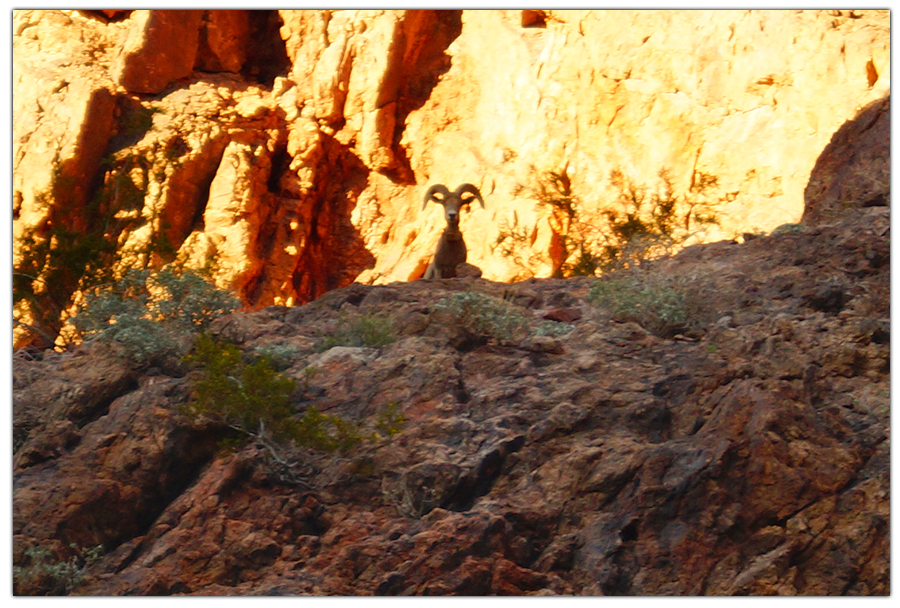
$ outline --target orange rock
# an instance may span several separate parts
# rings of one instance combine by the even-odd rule
[[[616,195],[609,173],[618,168],[637,185],[653,185],[660,169],[668,169],[677,192],[686,192],[698,170],[717,176],[723,203],[720,227],[696,238],[714,240],[800,220],[804,190],[819,153],[843,122],[891,90],[889,12],[739,11],[356,11],[137,11],[107,22],[77,11],[14,11],[13,173],[14,249],[21,250],[23,234],[53,217],[67,215],[73,227],[110,221],[123,263],[166,264],[178,259],[198,268],[217,263],[219,285],[233,287],[249,307],[306,302],[349,282],[386,283],[414,278],[431,256],[443,226],[438,208],[421,209],[422,192],[430,183],[474,183],[485,196],[486,209],[475,208],[460,220],[472,263],[488,281],[551,275],[572,255],[547,207],[532,193],[536,180],[552,170],[568,177],[581,221],[596,226]],[[105,195],[121,207],[91,218],[79,202]],[[139,200],[127,202],[101,191],[128,177]],[[497,240],[513,229],[520,240],[519,259],[503,254]],[[54,158],[64,170],[54,174]]]

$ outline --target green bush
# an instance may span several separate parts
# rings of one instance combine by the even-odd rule
[[[391,402],[376,414],[375,427],[376,431],[380,436],[388,438],[392,437],[402,431],[406,423],[406,419],[400,410],[399,405],[395,402]]]
[[[364,434],[359,425],[338,416],[324,414],[314,405],[308,408],[301,418],[297,421],[292,439],[299,446],[313,449],[322,452],[334,452],[345,453],[365,440],[372,437]]]
[[[26,229],[16,243],[18,258],[13,274],[13,302],[21,321],[28,321],[25,326],[41,336],[44,342],[55,340],[67,318],[66,310],[72,303],[72,295],[112,280],[112,270],[121,258],[118,246],[122,236],[145,221],[137,211],[141,209],[147,192],[149,161],[138,155],[129,154],[122,158],[109,156],[102,161],[102,176],[86,201],[77,200],[74,193],[80,190],[65,166],[56,161],[52,170],[52,183],[48,189],[36,195],[35,203],[44,213],[43,221]]]
[[[526,335],[530,332],[530,318],[518,306],[501,299],[477,292],[457,292],[438,302],[435,307],[438,311],[443,311],[451,316],[455,325],[474,335],[493,338],[501,342],[509,342]]]
[[[400,430],[404,421],[395,404],[391,404],[376,415],[375,432],[364,431],[358,423],[333,415],[323,414],[314,404],[301,415],[290,399],[298,384],[276,372],[270,358],[262,356],[251,362],[247,362],[236,345],[215,340],[204,334],[198,337],[194,351],[184,359],[201,372],[191,387],[192,399],[182,407],[182,412],[196,423],[211,419],[262,443],[276,459],[283,463],[289,459],[287,453],[290,445],[325,452],[345,453],[363,441],[374,440],[379,436],[389,437]]]
[[[273,368],[279,371],[283,371],[293,366],[300,356],[301,350],[299,347],[288,344],[274,344],[254,348],[254,355],[257,357],[268,359]]]
[[[517,213],[513,211],[511,221],[506,218],[500,218],[498,222],[498,235],[494,245],[496,251],[503,257],[510,261],[517,270],[509,282],[516,282],[535,277],[533,269],[545,263],[546,257],[543,253],[532,248],[536,234],[536,226],[520,225]]]
[[[350,318],[344,317],[339,320],[337,328],[333,333],[324,337],[317,347],[318,352],[323,352],[336,346],[345,346],[379,348],[386,346],[396,340],[396,333],[392,322],[389,318],[372,314],[364,314]]]
[[[149,131],[153,128],[153,118],[154,114],[163,112],[160,108],[144,106],[142,105],[135,108],[130,112],[125,115],[121,121],[119,128],[124,137],[131,141],[137,142]]]
[[[120,344],[133,362],[139,366],[159,361],[167,357],[181,357],[187,352],[194,335],[206,329],[215,318],[234,311],[241,303],[231,293],[217,288],[197,273],[186,270],[180,273],[174,271],[128,270],[122,278],[114,283],[97,287],[87,293],[83,304],[72,322],[81,337],[85,339],[95,338]]]
[[[69,546],[77,554],[66,560],[57,560],[48,549],[34,546],[25,550],[24,555],[29,564],[22,566],[14,566],[13,571],[13,585],[15,595],[68,595],[83,582],[85,569],[100,558],[103,552],[103,545],[81,550],[74,544]]]
[[[14,306],[21,317],[20,321],[29,320],[24,325],[40,336],[44,347],[51,347],[64,323],[65,311],[70,302],[71,295],[84,285],[109,279],[109,264],[115,252],[115,242],[98,230],[83,231],[70,229],[48,221],[42,225],[27,229],[16,245],[21,257],[13,270],[12,285]]]
[[[296,431],[295,423],[291,417],[295,412],[290,403],[290,397],[295,387],[295,381],[283,377],[275,371],[269,359],[262,357],[252,363],[245,362],[239,348],[233,344],[218,341],[202,333],[196,340],[194,351],[185,358],[186,364],[201,369],[202,375],[192,385],[192,400],[184,406],[183,412],[195,420],[210,419],[224,424],[247,435],[256,436],[266,434],[276,441],[283,441],[292,438]]]
[[[534,335],[541,336],[559,337],[568,333],[575,329],[574,325],[567,323],[547,320],[541,323],[534,331]]]
[[[689,319],[690,301],[689,290],[673,281],[641,271],[623,271],[612,275],[599,279],[589,292],[588,298],[590,302],[611,312],[618,321],[635,321],[649,331],[661,337],[670,337],[686,329]]]

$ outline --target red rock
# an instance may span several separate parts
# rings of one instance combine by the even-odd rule
[[[569,307],[558,307],[550,310],[543,315],[543,318],[564,323],[570,323],[581,318],[582,314],[578,309]]]

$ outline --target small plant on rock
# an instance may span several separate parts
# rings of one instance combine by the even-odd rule
[[[595,269],[603,273],[640,266],[644,262],[669,256],[707,228],[718,223],[716,208],[722,203],[734,200],[736,193],[719,194],[718,177],[701,171],[695,171],[686,192],[677,193],[669,171],[663,168],[659,171],[657,184],[652,188],[637,185],[620,170],[613,170],[610,175],[610,183],[618,192],[615,204],[602,213],[605,223],[598,232],[587,235],[596,264]]]
[[[294,381],[283,377],[275,371],[269,359],[263,356],[253,363],[245,363],[239,348],[232,344],[216,340],[203,333],[197,338],[193,353],[184,358],[187,364],[200,369],[201,375],[192,384],[192,399],[181,410],[194,420],[207,419],[222,423],[246,435],[257,437],[267,436],[278,442],[289,439],[296,433],[295,424],[291,417],[295,413],[290,403],[290,397],[295,387]]]
[[[566,334],[574,330],[575,326],[569,323],[553,321],[548,320],[543,322],[534,330],[533,334],[539,336],[543,336],[558,337]]]
[[[403,415],[398,404],[392,401],[376,414],[375,427],[377,433],[383,437],[392,437],[402,431],[407,420]]]
[[[68,595],[83,582],[85,569],[100,558],[103,553],[103,546],[99,545],[91,548],[81,549],[73,543],[70,547],[76,554],[66,560],[59,560],[46,548],[35,546],[25,549],[24,556],[29,564],[22,566],[14,566],[13,571],[13,580],[15,595]]]
[[[607,310],[618,320],[636,322],[652,333],[661,337],[670,337],[685,329],[689,321],[690,297],[688,290],[674,281],[639,271],[623,271],[598,280],[589,293],[588,298],[591,303]]]
[[[396,332],[390,318],[372,314],[365,314],[349,318],[345,317],[339,320],[337,328],[334,332],[324,337],[317,347],[318,352],[322,352],[336,346],[345,346],[379,348],[386,346],[396,340]]]
[[[529,333],[530,319],[518,306],[501,299],[477,292],[456,292],[436,303],[436,309],[449,315],[457,326],[474,335],[493,338],[500,342],[510,342]]]
[[[300,348],[296,346],[288,344],[274,344],[270,345],[256,347],[254,351],[255,356],[268,359],[273,367],[278,371],[283,371],[292,367],[299,357],[301,352]]]

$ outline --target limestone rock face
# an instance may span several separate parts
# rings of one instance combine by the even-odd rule
[[[112,78],[126,90],[133,93],[157,94],[173,81],[188,76],[194,68],[197,52],[202,11],[160,10],[134,12],[130,18],[131,26],[122,44],[120,54],[112,68]]]
[[[870,23],[844,14],[789,12],[554,11],[547,14],[543,27],[522,27],[517,12],[464,12],[462,33],[448,50],[453,63],[420,111],[411,115],[403,138],[413,170],[427,181],[474,181],[488,196],[490,222],[473,214],[462,230],[475,237],[469,261],[484,268],[486,277],[501,279],[511,272],[508,262],[491,250],[500,223],[515,211],[520,225],[537,228],[536,247],[550,247],[551,231],[529,198],[515,195],[517,185],[527,185],[536,171],[566,170],[586,207],[594,212],[612,198],[608,181],[610,169],[620,168],[640,183],[651,184],[660,168],[670,168],[678,188],[685,188],[696,169],[717,175],[723,192],[737,192],[735,199],[724,206],[721,236],[731,236],[734,229],[771,229],[782,223],[797,221],[803,210],[802,193],[817,155],[837,128],[860,108],[890,89],[880,69],[872,81],[866,66],[883,62],[889,48],[882,37],[886,23],[870,12]],[[434,229],[409,226],[406,231],[429,239]]]
[[[216,269],[217,282],[233,287],[250,308],[306,302],[349,282],[383,283],[420,277],[444,226],[437,205],[421,210],[423,192],[433,183],[474,183],[485,196],[486,209],[474,208],[461,219],[471,262],[490,280],[549,275],[568,255],[549,210],[535,194],[535,183],[551,172],[566,176],[581,219],[591,224],[617,199],[610,172],[617,169],[636,184],[651,187],[664,168],[677,192],[687,192],[702,173],[717,176],[720,225],[694,240],[712,240],[798,221],[803,210],[803,192],[821,150],[844,123],[890,90],[889,13],[880,11],[135,11],[106,14],[96,11],[15,11],[13,18],[14,125],[13,180],[15,250],[52,237],[60,227],[109,226],[93,236],[115,244],[108,265],[185,263]],[[48,269],[39,262],[24,275],[33,276],[37,302],[20,304],[16,313],[54,335],[83,280],[75,276],[51,294],[40,291]],[[519,237],[521,261],[504,255],[497,240],[513,232]]]
[[[200,44],[197,57],[197,67],[205,71],[221,71],[238,72],[243,66],[247,58],[247,49],[250,45],[250,24],[247,11],[237,10],[216,10],[204,12],[204,25],[200,31]]]

